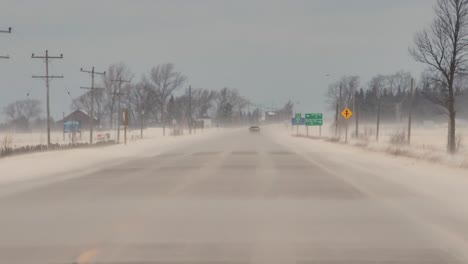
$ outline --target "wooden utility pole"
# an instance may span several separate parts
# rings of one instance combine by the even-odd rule
[[[121,94],[122,96],[121,89],[122,83],[128,83],[131,81],[129,80],[124,80],[121,78],[120,78],[116,80],[110,80],[113,82],[117,82],[118,84],[118,92],[113,94],[118,96],[118,103],[117,128],[117,143],[121,142],[120,141],[120,123],[121,105],[120,107],[121,101]]]
[[[48,51],[46,50],[45,52],[45,56],[35,56],[33,52],[32,57],[34,59],[43,59],[45,63],[46,67],[46,75],[44,76],[32,76],[32,78],[38,78],[45,79],[46,83],[46,94],[47,100],[46,104],[48,105],[46,107],[47,111],[47,140],[48,148],[49,148],[51,143],[50,136],[50,97],[49,84],[51,79],[62,78],[63,78],[63,75],[59,76],[49,75],[49,60],[56,59],[63,59],[63,54],[60,54],[60,56],[50,56],[48,55]]]
[[[342,84],[340,81],[339,97],[339,105],[338,109],[339,109],[337,112],[341,110],[342,108]],[[339,124],[338,132],[340,140],[341,140],[341,134],[342,124],[341,120],[343,119],[339,118],[338,120]]]
[[[142,110],[141,115],[141,122],[140,135],[140,139],[143,139],[143,134],[144,124],[145,114],[145,110]]]
[[[354,108],[356,108],[352,110],[354,110],[356,114],[355,119],[355,134],[356,138],[359,138],[359,104],[360,102],[358,97],[358,93],[356,90],[354,97]]]
[[[379,93],[378,97],[377,114],[377,119],[376,136],[376,141],[380,140],[379,139],[380,120],[380,115],[381,101],[381,97]]]
[[[11,34],[12,30],[11,26],[10,28],[9,26],[8,30],[0,30],[0,33],[4,33]],[[5,56],[0,56],[0,59],[7,59],[11,58],[7,55],[3,55]]]
[[[89,120],[90,132],[90,144],[93,144],[93,136],[94,118],[93,119],[94,112],[94,93],[95,89],[105,90],[103,89],[105,88],[98,88],[94,87],[94,83],[95,77],[96,74],[105,76],[105,72],[96,72],[93,66],[91,71],[83,70],[81,67],[80,70],[82,72],[91,74],[91,87],[79,87],[82,89],[86,89],[90,90],[91,100],[91,113],[89,113],[90,121]]]
[[[126,146],[127,142],[127,134],[128,118],[128,110],[126,109],[122,112],[122,116],[124,128],[124,143]]]
[[[408,122],[407,143],[410,144],[411,139],[411,135],[412,117],[414,101],[414,90],[413,92],[414,86],[414,79],[411,79],[411,86],[410,95],[411,99],[410,100],[409,113]]]
[[[65,124],[64,126],[65,122],[65,112],[62,112],[62,116],[63,116],[62,120],[63,124],[63,141],[65,141]]]
[[[349,142],[348,141],[348,121],[345,121],[345,135],[346,133],[345,138],[345,143]]]
[[[189,134],[192,134],[192,92],[191,85],[189,85]]]
[[[339,113],[339,103],[337,103],[336,106],[335,121],[335,137],[339,136],[338,135],[338,129]]]

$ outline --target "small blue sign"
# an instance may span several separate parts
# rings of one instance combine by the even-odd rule
[[[67,121],[65,122],[64,123],[64,132],[67,133],[80,132],[81,128],[80,126],[80,122],[76,121]]]
[[[293,118],[291,119],[292,121],[292,125],[305,125],[305,118],[301,118],[299,122],[296,121],[299,121],[295,119],[297,118]]]

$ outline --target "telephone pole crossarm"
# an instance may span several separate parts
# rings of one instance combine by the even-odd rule
[[[80,87],[80,89],[93,90],[103,90],[106,88],[96,87]]]
[[[32,78],[33,78],[48,79],[46,78],[51,79],[60,78],[60,79],[65,77],[62,75],[59,76],[55,75],[50,75],[48,76],[32,76]]]
[[[8,30],[0,30],[0,33],[7,33],[11,34],[12,32],[12,27],[9,27]]]
[[[44,59],[63,59],[63,54],[62,54],[59,56],[47,56],[49,55],[43,56],[37,56],[33,53],[31,57],[31,58]]]
[[[12,30],[11,26],[10,28],[9,26],[8,30],[0,30],[0,33],[4,33],[11,34]],[[0,55],[0,59],[10,59],[10,56],[8,55],[2,55],[1,57]]]

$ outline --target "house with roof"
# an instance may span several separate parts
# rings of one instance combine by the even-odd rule
[[[81,129],[81,130],[85,130],[90,128],[90,120],[91,122],[90,116],[86,111],[79,109],[78,109],[63,118],[63,119],[56,122],[59,126],[63,127],[63,123],[71,121],[72,122],[78,122]],[[93,116],[92,121],[94,125],[98,124],[98,120],[94,117]]]

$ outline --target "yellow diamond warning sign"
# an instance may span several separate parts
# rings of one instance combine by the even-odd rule
[[[342,114],[343,118],[348,119],[352,116],[353,113],[352,112],[349,108],[345,108],[341,113],[341,116]]]

